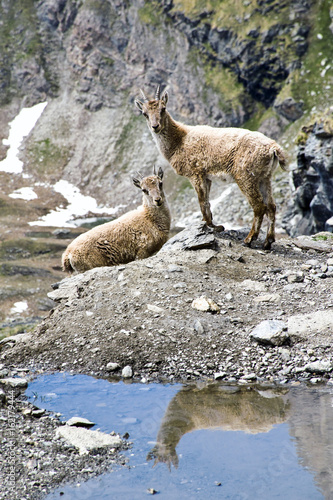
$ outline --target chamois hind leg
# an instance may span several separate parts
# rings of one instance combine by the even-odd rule
[[[199,203],[203,218],[207,225],[213,228],[218,231],[224,231],[224,226],[218,225],[213,224],[212,219],[212,214],[209,201],[209,197],[210,189],[212,181],[206,177],[198,177],[190,179],[190,180],[197,193]]]
[[[265,194],[264,198],[267,206],[267,214],[269,221],[269,225],[266,237],[263,248],[268,251],[271,247],[271,245],[275,240],[275,223],[276,207],[272,193],[272,189],[270,179],[265,184]]]
[[[257,239],[259,235],[264,215],[267,213],[267,206],[265,203],[260,188],[252,184],[249,187],[242,183],[238,183],[241,190],[248,200],[254,212],[254,216],[251,230],[247,236],[244,241],[245,245],[251,246],[251,242]]]

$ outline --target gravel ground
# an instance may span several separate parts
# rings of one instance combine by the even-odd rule
[[[6,338],[0,344],[1,381],[11,376],[32,377],[42,372],[68,371],[106,378],[129,378],[139,381],[199,381],[245,384],[266,382],[281,385],[299,381],[313,384],[333,382],[332,326],[333,322],[333,253],[332,240],[329,234],[293,240],[284,236],[274,244],[271,252],[262,251],[260,241],[251,249],[241,244],[246,231],[214,233],[199,224],[173,237],[160,252],[151,258],[112,268],[100,268],[70,277],[56,284],[50,295],[58,304],[34,331]],[[10,398],[12,389],[3,384],[7,394],[1,410],[2,430],[1,452],[4,476],[9,477],[14,443],[16,471],[16,498],[7,488],[0,495],[1,499],[43,498],[48,490],[66,480],[80,480],[107,470],[114,464],[125,463],[122,456],[107,449],[81,456],[76,449],[55,438],[55,431],[61,425],[58,416],[35,412],[32,404],[24,400],[21,390],[15,389],[13,403]],[[251,335],[255,328],[267,321],[284,325],[279,338],[255,338]],[[8,432],[12,420],[19,431],[12,437]]]

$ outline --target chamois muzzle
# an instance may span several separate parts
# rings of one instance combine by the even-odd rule
[[[152,128],[155,133],[159,133],[160,129],[160,123],[155,123],[151,125]]]

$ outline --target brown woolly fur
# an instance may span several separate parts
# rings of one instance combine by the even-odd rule
[[[163,172],[160,168],[158,174],[139,179],[133,178],[134,185],[143,191],[143,204],[135,210],[129,212],[115,220],[96,227],[77,237],[67,248],[63,254],[62,259],[63,270],[71,273],[75,271],[83,272],[96,267],[124,264],[137,259],[147,258],[159,250],[168,239],[171,221],[170,211],[164,193],[162,184]]]
[[[209,200],[209,195],[211,184],[211,176],[222,176],[226,174],[230,174],[246,197],[254,212],[253,224],[250,232],[243,242],[248,245],[258,237],[263,218],[266,213],[270,222],[264,245],[264,249],[270,249],[271,243],[275,241],[275,218],[276,206],[272,194],[271,177],[276,167],[280,164],[281,168],[286,169],[286,158],[282,149],[276,142],[261,133],[239,128],[216,128],[208,126],[189,126],[176,121],[171,117],[166,108],[169,96],[165,90],[161,97],[159,87],[154,100],[149,100],[142,94],[144,101],[136,100],[135,103],[147,120],[148,126],[159,150],[178,174],[188,178],[196,190],[203,218],[207,224],[214,227],[218,230],[224,230],[223,226],[217,226],[213,224]]]

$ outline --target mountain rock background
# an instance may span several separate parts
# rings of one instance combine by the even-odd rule
[[[22,108],[47,100],[48,105],[33,131],[25,140],[21,150],[26,172],[36,180],[54,182],[63,177],[80,188],[83,193],[94,196],[98,202],[115,206],[125,204],[124,211],[138,204],[139,194],[132,189],[130,175],[137,170],[148,174],[155,163],[167,168],[166,188],[175,221],[199,208],[195,196],[187,180],[175,175],[158,153],[144,121],[133,105],[141,87],[147,95],[153,95],[158,84],[168,89],[170,97],[169,110],[175,118],[191,124],[245,127],[263,132],[279,141],[289,153],[291,169],[304,173],[290,176],[277,172],[275,194],[285,229],[291,234],[310,233],[318,229],[327,229],[326,222],[333,214],[332,161],[333,43],[333,9],[329,0],[293,0],[286,2],[271,0],[204,1],[200,0],[133,0],[18,0],[14,3],[2,0],[0,6],[0,159],[7,154],[1,139],[8,138],[9,123]],[[239,192],[231,192],[234,217],[249,223],[252,215]],[[317,169],[316,162],[304,164],[304,147],[307,152],[320,149],[327,165]],[[296,193],[303,181],[308,187],[311,171],[315,169],[316,184],[303,196]],[[325,138],[317,133],[324,113],[326,119]],[[323,207],[325,220],[317,221]],[[222,218],[229,204],[221,209]]]

